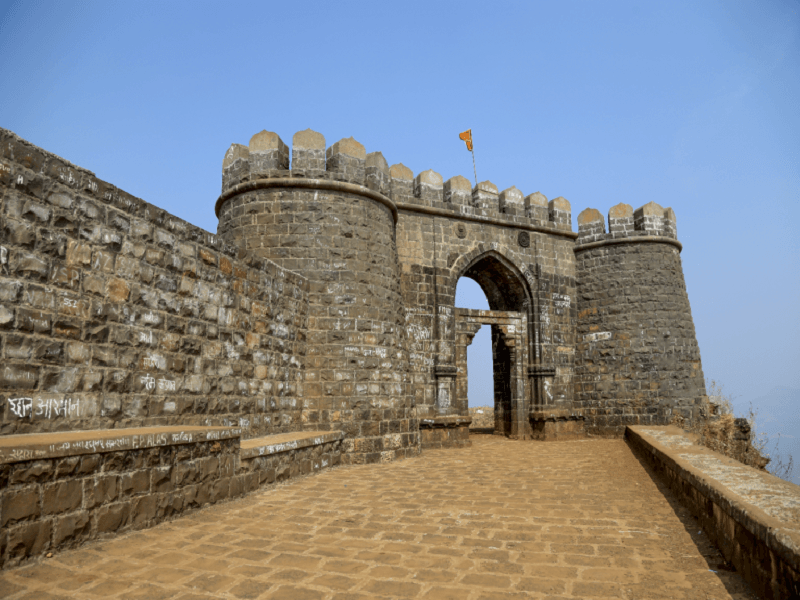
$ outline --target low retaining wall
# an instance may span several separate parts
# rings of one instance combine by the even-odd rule
[[[421,449],[432,449],[466,447],[471,445],[469,438],[469,427],[472,421],[470,416],[444,416],[438,417],[421,419],[419,423],[421,445]]]
[[[106,534],[149,527],[177,513],[241,494],[242,490],[234,478],[241,429],[192,427],[159,427],[151,428],[4,436],[0,440],[0,547],[0,566],[9,567],[35,556],[77,546]]]
[[[726,457],[694,443],[685,432],[675,427],[628,426],[625,436],[632,448],[649,463],[700,522],[707,535],[718,547],[724,556],[753,587],[757,594],[766,599],[800,598],[800,487]]]
[[[241,428],[198,427],[162,427],[0,436],[0,568],[11,567],[41,555],[79,546],[93,539],[130,530],[147,528],[183,512],[246,494],[263,485],[318,471],[340,463],[343,432],[297,432],[241,441]]]
[[[343,432],[338,431],[330,432],[305,432],[294,434],[282,434],[256,439],[241,441],[241,447],[239,472],[254,486],[286,480],[301,475],[305,475],[341,464]]]

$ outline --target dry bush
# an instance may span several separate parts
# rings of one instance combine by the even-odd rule
[[[672,422],[698,436],[698,443],[747,465],[769,472],[785,480],[790,480],[793,470],[793,458],[790,454],[785,458],[778,453],[779,438],[775,442],[772,452],[768,452],[769,440],[764,432],[758,432],[756,428],[757,409],[750,405],[747,416],[738,418],[734,415],[731,395],[724,393],[723,386],[713,380],[707,383],[708,395],[700,409],[700,418],[690,421],[677,417]]]

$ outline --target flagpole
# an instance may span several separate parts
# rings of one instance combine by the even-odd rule
[[[473,166],[475,179],[476,185],[476,189],[478,184],[477,179],[477,175],[476,171],[474,154],[474,150],[471,150],[472,157],[473,161]]]
[[[466,144],[467,148],[471,153],[473,162],[473,168],[475,179],[476,189],[478,184],[477,179],[477,175],[474,155],[472,135],[471,128],[466,131],[459,134],[459,139],[463,140]]]

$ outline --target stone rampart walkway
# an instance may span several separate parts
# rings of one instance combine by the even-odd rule
[[[469,449],[429,451],[418,458],[388,464],[341,468],[260,492],[245,499],[210,508],[157,527],[54,556],[43,562],[0,573],[0,599],[102,598],[199,600],[212,598],[356,600],[372,598],[406,598],[480,600],[507,598],[754,599],[739,576],[727,570],[720,556],[665,488],[660,488],[622,440],[541,443],[517,442],[491,436],[475,436]]]

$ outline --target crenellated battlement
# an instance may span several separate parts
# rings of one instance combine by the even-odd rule
[[[474,188],[468,179],[459,175],[444,181],[440,174],[430,169],[416,175],[401,163],[390,166],[380,152],[366,153],[364,146],[351,137],[343,139],[326,148],[326,139],[319,133],[308,129],[293,135],[290,161],[290,149],[276,133],[263,131],[253,136],[248,145],[232,144],[224,156],[222,168],[222,196],[239,184],[271,178],[298,178],[337,181],[363,186],[388,198],[400,208],[425,207],[453,212],[466,217],[502,220],[517,225],[531,225],[563,231],[571,231],[571,205],[565,198],[559,197],[549,201],[540,191],[526,196],[514,186],[500,192],[491,181],[483,181]]]
[[[616,205],[609,210],[608,216],[609,228],[607,233],[605,221],[601,213],[593,208],[587,208],[578,215],[578,245],[646,236],[664,238],[677,241],[677,230],[675,212],[670,208],[663,208],[655,202],[649,202],[634,211],[630,205],[623,203]]]

